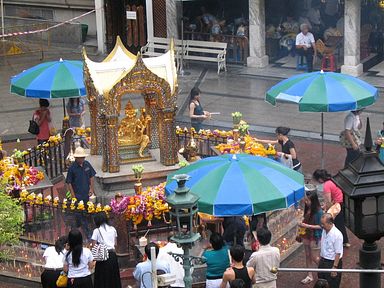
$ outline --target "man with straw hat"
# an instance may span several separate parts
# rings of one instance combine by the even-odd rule
[[[77,147],[73,156],[75,159],[74,163],[69,167],[66,182],[67,183],[72,196],[76,198],[78,202],[83,201],[85,205],[89,200],[90,196],[94,195],[94,177],[96,173],[94,169],[89,162],[84,159],[88,156],[83,147]],[[84,232],[89,240],[91,235],[88,225],[87,220],[84,215],[76,215],[76,228],[82,227]]]

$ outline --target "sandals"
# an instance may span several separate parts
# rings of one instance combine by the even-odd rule
[[[301,283],[305,285],[310,284],[313,280],[313,278],[309,276],[308,276],[302,280],[301,279]]]

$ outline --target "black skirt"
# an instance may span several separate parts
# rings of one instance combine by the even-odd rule
[[[41,275],[41,283],[43,288],[57,288],[56,283],[57,280],[61,272],[61,270],[44,270]]]
[[[68,279],[68,288],[93,288],[92,278],[90,274],[89,276],[76,278]]]
[[[121,288],[121,284],[119,267],[117,257],[115,251],[109,251],[109,256],[108,260],[96,262],[95,272],[94,277],[95,288]]]

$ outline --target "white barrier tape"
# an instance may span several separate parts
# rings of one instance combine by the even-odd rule
[[[38,33],[45,32],[71,22],[75,20],[79,19],[87,15],[91,14],[95,12],[95,9],[70,19],[63,22],[61,22],[55,25],[51,26],[47,28],[37,30],[18,32],[16,32],[5,34],[0,35],[0,38],[10,37],[15,36],[26,35]]]

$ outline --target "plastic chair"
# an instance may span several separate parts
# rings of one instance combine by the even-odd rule
[[[335,58],[334,54],[324,54],[322,59],[321,66],[321,70],[325,71],[329,71],[334,72],[336,71]]]

